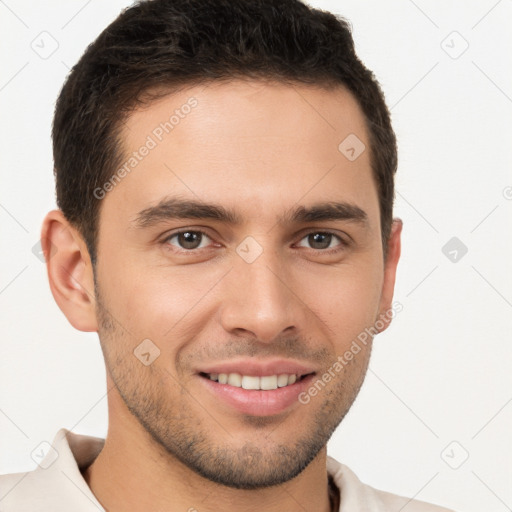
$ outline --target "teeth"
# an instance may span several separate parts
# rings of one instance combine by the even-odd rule
[[[244,375],[241,380],[241,387],[248,390],[250,389],[254,389],[256,390],[260,389],[260,378],[256,376],[248,376]]]
[[[297,381],[297,374],[283,374],[259,377],[259,376],[242,375],[238,373],[212,373],[207,375],[210,380],[217,381],[222,384],[228,384],[235,387],[241,387],[247,390],[272,390],[292,384]]]
[[[268,390],[277,389],[277,380],[278,376],[276,375],[272,375],[274,376],[266,376],[260,377],[260,388],[263,390]]]
[[[277,386],[279,387],[283,387],[287,385],[288,384],[289,376],[285,374],[282,374],[278,376],[277,381]]]
[[[231,373],[228,375],[228,379],[227,383],[232,386],[237,387],[241,387],[242,383],[242,377],[240,374],[236,373]]]

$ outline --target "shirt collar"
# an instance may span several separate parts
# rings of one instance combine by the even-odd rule
[[[2,476],[4,487],[9,489],[4,494],[0,506],[2,511],[50,510],[54,512],[100,512],[105,511],[88,486],[80,471],[92,462],[100,452],[104,444],[104,439],[74,433],[63,428],[58,431],[53,440],[51,446],[41,447],[41,453],[46,451],[46,455],[39,461],[36,469],[26,473],[19,473]],[[38,459],[37,449],[34,455]]]

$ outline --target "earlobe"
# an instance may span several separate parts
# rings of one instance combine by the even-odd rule
[[[403,224],[402,219],[394,218],[392,224],[391,231],[387,245],[387,255],[384,267],[384,277],[380,303],[379,316],[377,320],[380,320],[379,325],[383,325],[379,332],[384,331],[389,326],[394,315],[392,308],[392,302],[394,291],[397,267],[401,252],[401,235]]]
[[[61,210],[53,210],[47,214],[44,220],[41,233],[41,245],[45,256],[49,283],[54,299],[70,323],[77,329],[83,331],[97,331],[97,325],[95,311],[94,282],[91,261],[86,245],[79,233],[65,218]]]

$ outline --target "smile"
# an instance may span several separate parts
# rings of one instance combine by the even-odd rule
[[[305,377],[307,375],[287,374],[277,374],[265,376],[259,376],[243,375],[239,373],[201,373],[202,376],[219,383],[248,390],[273,390],[291,385]]]

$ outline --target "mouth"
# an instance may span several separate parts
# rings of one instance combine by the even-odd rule
[[[269,391],[287,387],[301,381],[307,377],[314,374],[315,372],[300,374],[277,374],[261,376],[245,375],[236,372],[230,373],[210,373],[200,372],[199,375],[204,378],[222,384],[238,388],[242,388],[246,390],[258,390]]]
[[[284,412],[290,413],[302,406],[299,398],[311,385],[317,372],[300,373],[300,369],[298,373],[280,373],[272,374],[262,371],[257,375],[244,374],[234,371],[219,373],[202,371],[197,374],[206,395],[213,398],[214,407],[227,407],[228,411],[251,416],[279,417]]]

